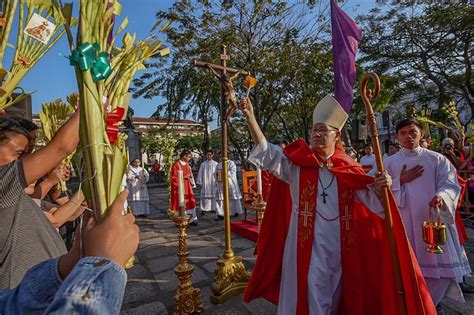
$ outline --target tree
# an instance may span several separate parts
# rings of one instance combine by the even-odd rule
[[[162,166],[163,171],[167,180],[168,187],[170,187],[170,178],[171,168],[174,162],[174,157],[177,145],[179,141],[179,135],[172,131],[167,130],[165,126],[161,128],[152,128],[147,131],[147,133],[142,136],[141,141],[142,148],[147,152],[148,156],[155,154],[159,154],[163,157],[165,162]]]
[[[402,6],[383,12],[378,9],[374,9],[367,15],[358,17],[365,34],[361,44],[361,51],[366,54],[363,59],[364,65],[391,77],[396,81],[394,99],[423,104],[437,103],[439,107],[453,99],[458,100],[458,109],[462,110],[464,105],[470,109],[471,115],[474,110],[474,82],[472,78],[472,61],[473,57],[472,40],[473,36],[472,25],[474,18],[474,6],[459,4],[453,4],[448,6],[436,5],[411,5],[406,7]],[[411,96],[407,101],[407,96]]]
[[[182,0],[176,2],[167,12],[161,11],[156,14],[158,19],[169,19],[174,21],[166,33],[172,49],[172,61],[165,63],[159,60],[148,65],[148,71],[134,82],[134,97],[152,98],[159,95],[163,96],[167,101],[157,107],[156,115],[175,119],[190,115],[205,125],[202,152],[209,148],[208,124],[217,115],[220,104],[220,86],[208,72],[190,67],[190,59],[196,59],[219,63],[220,45],[226,44],[231,57],[228,65],[250,71],[259,81],[251,94],[257,120],[269,139],[282,137],[281,130],[285,132],[284,136],[290,140],[306,136],[308,122],[312,113],[307,107],[314,107],[315,101],[331,90],[329,74],[332,68],[327,35],[323,34],[328,26],[326,22],[328,9],[328,5],[321,5],[312,9],[304,1],[291,4],[286,2],[262,0],[246,1],[242,0],[228,1],[207,0],[193,1]],[[230,140],[237,148],[238,152],[246,152],[247,148],[240,146],[249,141],[236,141],[242,134],[233,133],[230,127]],[[240,86],[235,86],[239,95],[244,95],[244,89]],[[288,110],[294,110],[294,115],[286,117],[284,113]],[[238,123],[241,118],[237,112],[234,124]],[[299,104],[304,107],[299,110],[293,107]],[[247,133],[244,139],[251,139]]]

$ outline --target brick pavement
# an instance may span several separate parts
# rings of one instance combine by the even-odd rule
[[[178,239],[176,226],[168,219],[166,212],[168,208],[168,194],[164,186],[149,189],[150,197],[151,215],[144,219],[137,218],[141,233],[140,245],[137,254],[137,262],[135,266],[127,271],[128,279],[122,310],[122,314],[173,314],[174,308],[174,297],[177,287],[177,278],[172,269],[179,263],[176,255]],[[214,222],[215,215],[210,214],[199,218],[199,225],[188,227],[188,247],[190,251],[189,260],[195,267],[193,275],[193,286],[200,289],[205,310],[203,314],[276,314],[276,306],[266,301],[261,299],[248,304],[242,302],[241,296],[235,296],[222,305],[215,305],[210,302],[211,291],[210,287],[214,281],[214,272],[218,256],[224,252],[224,228],[223,221]],[[236,255],[242,256],[247,270],[251,271],[255,261],[253,254],[255,243],[239,236],[232,235],[232,246]]]
[[[177,244],[177,230],[173,223],[167,218],[168,200],[168,193],[164,186],[149,187],[151,215],[144,219],[137,218],[141,231],[140,245],[137,254],[137,262],[135,266],[127,271],[128,275],[128,280],[121,314],[173,314],[174,308],[174,297],[177,287],[177,279],[172,269],[179,263],[176,256]],[[211,291],[210,287],[214,281],[214,271],[216,267],[217,256],[224,252],[224,232],[223,221],[215,222],[214,215],[207,215],[199,218],[199,226],[188,228],[188,245],[190,252],[189,258],[195,269],[193,276],[193,286],[201,289],[202,299],[205,310],[203,314],[276,314],[276,306],[262,299],[256,300],[248,304],[242,302],[241,296],[237,296],[230,299],[222,305],[215,305],[210,302]],[[255,243],[237,235],[232,234],[232,245],[236,255],[242,256],[247,270],[251,271],[255,261],[253,254]],[[474,315],[474,295],[466,296],[467,302],[460,306],[447,303],[444,308],[447,314],[453,314]],[[474,260],[474,226],[470,225],[469,232],[472,238],[466,246],[469,252],[471,264]]]

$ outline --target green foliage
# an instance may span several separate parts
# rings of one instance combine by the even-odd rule
[[[186,149],[190,150],[191,151],[198,151],[202,148],[203,142],[203,137],[199,135],[187,135],[182,137],[181,137],[178,142],[176,149],[179,151]]]
[[[134,81],[134,97],[152,98],[160,95],[168,101],[158,106],[155,116],[176,119],[190,116],[205,125],[201,152],[210,147],[210,139],[207,133],[208,125],[219,112],[220,100],[220,85],[207,70],[190,67],[190,61],[194,59],[219,64],[221,44],[225,44],[230,55],[228,66],[249,71],[259,81],[251,93],[257,120],[270,140],[281,136],[290,140],[307,135],[307,127],[311,124],[312,108],[321,97],[332,91],[332,61],[327,33],[328,3],[313,8],[305,2],[292,3],[280,1],[220,1],[216,0],[200,1],[181,0],[176,2],[167,12],[157,12],[157,19],[174,20],[166,32],[173,53],[169,61],[156,60],[147,64],[149,71]],[[246,128],[237,130],[229,127],[229,140],[241,152],[248,152],[251,141]],[[246,94],[240,80],[235,80],[234,85],[239,98]],[[242,117],[239,111],[231,124],[238,124]],[[196,147],[199,142],[188,139],[186,145]]]
[[[423,5],[399,6],[388,11],[374,9],[366,15],[359,17],[360,24],[364,31],[364,35],[360,48],[365,55],[361,60],[363,65],[391,78],[390,89],[394,92],[386,100],[392,103],[398,101],[411,103],[415,102],[417,106],[435,104],[440,107],[452,99],[458,100],[458,110],[465,108],[470,109],[471,115],[474,108],[474,82],[472,78],[472,66],[473,54],[472,43],[473,33],[472,22],[474,18],[474,6],[466,4],[436,5]]]
[[[42,108],[39,115],[41,122],[43,132],[44,140],[48,143],[75,110],[75,107],[68,103],[63,103],[62,99],[57,99],[51,102],[46,102],[42,104]]]
[[[177,145],[180,140],[180,138],[178,134],[172,131],[167,130],[165,126],[161,128],[154,128],[150,129],[142,136],[141,141],[142,148],[150,155],[153,154],[160,154],[164,157],[165,163],[162,167],[165,177],[167,181],[168,187],[170,187],[170,178],[171,168],[174,161],[174,157],[176,150]]]

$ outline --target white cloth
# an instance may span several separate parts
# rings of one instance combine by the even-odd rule
[[[236,166],[232,160],[228,160],[228,172],[229,194],[229,201],[230,213],[233,214],[237,213],[241,214],[242,212],[241,198],[242,198],[241,192],[237,181]],[[224,197],[222,186],[222,182],[218,182],[217,179],[218,174],[222,169],[222,161],[216,167],[215,173],[216,183],[215,187],[216,197],[216,209],[218,215],[224,215],[223,205],[223,201]]]
[[[374,153],[370,155],[366,155],[362,156],[360,160],[360,164],[364,166],[369,165],[373,168],[367,173],[372,176],[374,175],[377,169],[376,161]]]
[[[212,211],[216,211],[216,202],[215,198],[205,198],[201,197],[200,200],[200,207],[201,211],[208,212]]]
[[[425,278],[453,278],[458,282],[462,282],[463,276],[470,273],[471,271],[464,248],[460,245],[458,233],[455,224],[455,213],[461,188],[457,180],[456,170],[445,156],[433,151],[419,147],[413,150],[409,150],[404,148],[384,161],[385,168],[392,177],[393,181],[392,190],[403,220],[406,232]],[[429,219],[429,203],[435,195],[439,195],[443,200],[445,205],[441,210],[441,221],[447,225],[447,244],[443,246],[445,253],[437,255],[426,252],[427,245],[422,239],[422,223]],[[422,165],[424,170],[422,176],[410,182],[400,185],[400,174],[404,164],[408,170],[416,165]],[[462,302],[464,300],[460,290],[456,301]]]
[[[459,285],[454,278],[442,278],[438,279],[432,278],[425,278],[428,289],[435,305],[437,305],[446,297],[450,299],[455,302],[459,300],[459,296],[462,295],[462,291]]]
[[[194,222],[198,220],[196,209],[197,208],[192,208],[194,209],[186,209],[186,212],[185,210],[186,215],[191,216],[191,218],[189,222],[190,223]]]
[[[314,236],[308,278],[308,292],[309,314],[337,314],[337,308],[339,304],[342,272],[341,267],[340,220],[327,221],[339,217],[337,179],[333,178],[333,183],[329,185],[333,175],[328,169],[322,168],[319,173],[318,192],[324,191],[321,185],[330,186],[325,190],[327,194],[325,204],[320,193],[318,193],[317,204],[317,218],[314,225]],[[295,314],[297,302],[297,239],[300,167],[288,160],[280,147],[269,143],[264,139],[253,150],[250,155],[249,160],[258,167],[271,171],[273,175],[289,184],[292,203],[292,209],[288,234],[285,243],[278,310],[278,314]],[[355,197],[363,204],[373,211],[383,216],[383,207],[373,191],[371,186],[368,190],[358,190]]]
[[[215,160],[207,160],[202,162],[199,169],[196,184],[201,186],[200,207],[202,211],[209,211],[216,210],[215,199],[215,171],[218,164]]]
[[[135,216],[138,215],[146,215],[150,214],[149,203],[148,201],[130,201],[129,204],[132,210],[132,212]]]
[[[230,199],[229,201],[230,215],[238,214],[242,214],[243,213],[241,201],[240,199]],[[216,200],[216,210],[217,215],[224,216],[224,213],[223,200]]]
[[[146,183],[149,179],[149,175],[145,168],[139,167],[131,166],[127,174],[127,185],[129,190],[128,201],[134,215],[145,215],[150,213],[149,204],[149,197],[147,188]]]

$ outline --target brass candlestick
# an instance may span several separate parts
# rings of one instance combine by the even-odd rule
[[[252,202],[252,206],[255,208],[257,216],[257,224],[259,231],[263,221],[264,213],[266,206],[266,202],[265,202],[261,193],[259,193],[256,200]]]
[[[201,313],[204,309],[201,299],[201,294],[200,289],[192,287],[192,274],[194,270],[194,266],[188,263],[187,259],[189,254],[186,241],[187,234],[186,230],[191,217],[185,215],[183,206],[183,209],[180,209],[179,216],[172,217],[173,222],[176,224],[179,232],[179,241],[177,255],[179,259],[179,264],[173,269],[179,281],[177,292],[175,296],[175,306],[176,304],[175,314],[182,314]]]

